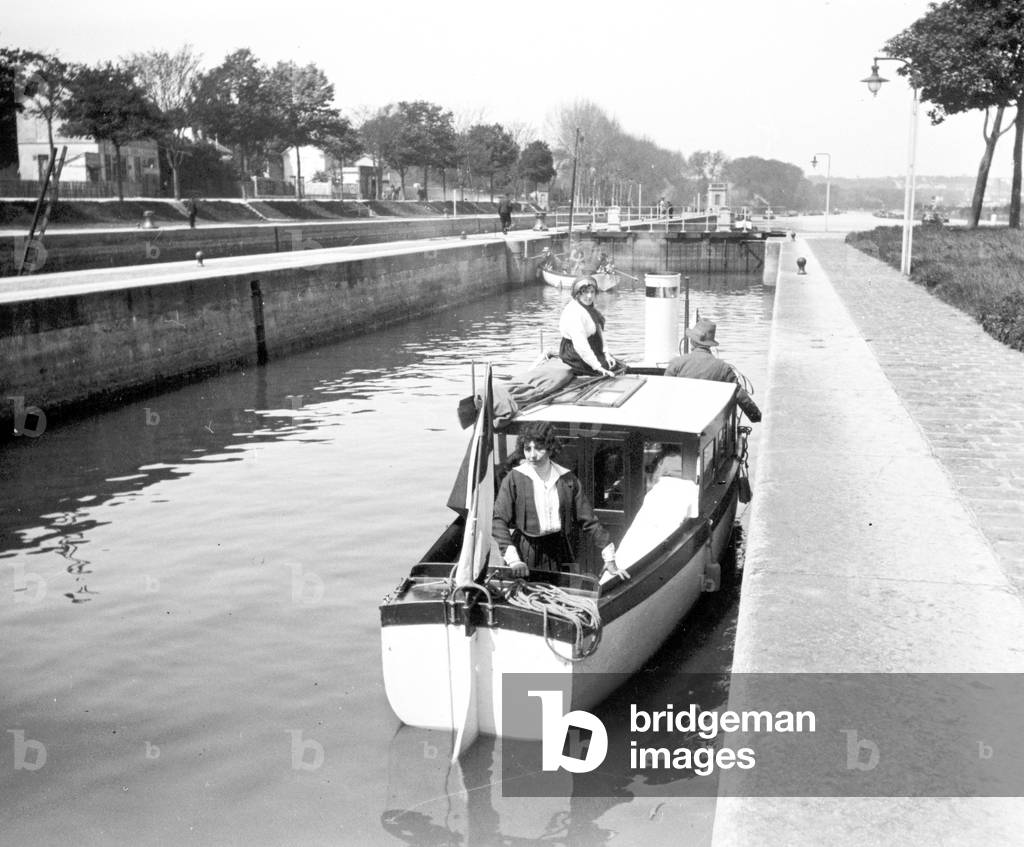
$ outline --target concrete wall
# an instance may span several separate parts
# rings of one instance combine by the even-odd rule
[[[583,247],[586,255],[596,257],[599,252],[606,252],[614,261],[617,268],[637,276],[644,272],[661,273],[716,273],[727,272],[744,273],[763,272],[766,241],[738,233],[690,233],[689,232],[641,231],[614,233],[596,232],[583,235]]]
[[[42,409],[51,422],[66,413],[91,408],[203,374],[258,361],[258,317],[261,312],[266,352],[269,357],[364,332],[381,325],[438,310],[534,279],[534,258],[524,259],[526,242],[455,242],[428,249],[345,259],[328,250],[237,263],[241,269],[208,275],[193,269],[166,270],[149,278],[125,275],[124,285],[115,288],[112,280],[75,286],[76,274],[68,274],[54,297],[43,287],[17,301],[9,296],[0,301],[0,439],[12,436],[16,401]],[[538,255],[547,239],[529,241],[528,255]]]
[[[194,230],[177,226],[146,230],[137,228],[58,231],[46,234],[37,262],[37,273],[55,273],[92,268],[152,265],[193,259],[200,250],[207,259],[297,251],[459,235],[498,232],[498,217],[489,215],[451,218],[412,218],[198,227]],[[641,229],[646,224],[637,224],[633,232],[598,232],[582,234],[584,240],[611,254],[619,267],[629,272],[752,272],[760,269],[764,249],[762,241],[737,233],[693,233]],[[22,258],[24,236],[0,237],[0,277],[13,275]],[[521,231],[532,228],[534,215],[515,215],[515,224]]]
[[[52,273],[92,268],[155,264],[192,259],[200,249],[206,258],[262,254],[458,235],[464,231],[471,234],[496,232],[499,228],[497,215],[444,218],[363,219],[354,221],[308,222],[205,227],[200,223],[196,229],[178,226],[168,226],[151,229],[137,228],[53,231],[42,238],[43,249],[35,273]],[[14,275],[20,263],[24,245],[24,235],[0,237],[0,276]],[[521,229],[533,227],[534,215],[516,215],[514,224]]]

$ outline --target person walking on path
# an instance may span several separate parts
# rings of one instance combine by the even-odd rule
[[[693,352],[673,358],[664,372],[666,376],[690,378],[734,383],[738,386],[737,401],[742,410],[752,422],[759,422],[762,416],[759,408],[744,388],[734,367],[727,362],[714,356],[711,349],[718,346],[715,336],[717,327],[715,323],[704,318],[685,330]]]
[[[188,219],[190,228],[195,228],[195,224],[198,211],[198,205],[196,199],[193,197],[188,200],[187,205]]]
[[[498,208],[498,214],[503,234],[507,234],[512,226],[512,202],[510,194],[506,193],[504,197],[500,202]]]

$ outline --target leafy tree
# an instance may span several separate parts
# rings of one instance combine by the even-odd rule
[[[162,114],[166,125],[166,131],[159,140],[159,145],[172,176],[174,198],[181,199],[180,170],[183,159],[192,147],[190,132],[196,116],[195,104],[196,88],[200,75],[199,68],[201,57],[193,52],[191,45],[186,44],[174,54],[161,51],[134,54],[126,60],[137,82],[149,95]]]
[[[424,169],[424,189],[426,189],[430,166],[444,168],[453,165],[456,157],[456,143],[451,113],[428,101],[401,101],[390,108],[392,135],[384,143],[385,157],[390,165],[399,172],[402,190],[404,195],[406,173],[410,167],[418,166]]]
[[[390,167],[398,171],[402,197],[405,198],[405,177],[410,167],[421,162],[421,141],[417,128],[413,125],[414,119],[409,113],[409,103],[403,101],[389,106],[391,134],[383,140],[382,152],[383,157]]]
[[[460,157],[466,174],[471,182],[477,177],[487,177],[492,201],[497,177],[504,177],[506,181],[515,166],[519,156],[519,149],[510,133],[499,124],[478,124],[469,128],[460,140]]]
[[[17,137],[17,114],[24,110],[26,102],[26,88],[29,84],[28,66],[39,58],[39,54],[14,48],[0,47],[0,171],[11,166],[17,167],[19,161]]]
[[[424,191],[428,186],[428,168],[433,167],[441,172],[443,197],[446,193],[446,170],[458,164],[458,148],[452,113],[432,104],[427,104],[428,108],[424,112],[427,143],[423,165],[424,179]]]
[[[256,171],[278,137],[279,115],[269,81],[270,73],[248,49],[241,49],[227,56],[224,62],[200,77],[196,89],[195,114],[198,127],[222,143],[236,149],[237,153],[239,175],[243,180]]]
[[[341,124],[339,112],[331,105],[334,97],[334,87],[322,70],[312,63],[302,67],[293,62],[279,62],[269,76],[268,84],[276,104],[278,124],[277,136],[284,146],[294,148],[296,157],[296,197],[301,197],[301,186],[302,182],[300,152],[302,146],[316,144],[332,133],[345,133],[347,124]]]
[[[985,188],[996,143],[1003,132],[1001,125],[1005,107],[1017,106],[1013,185],[1011,196],[1010,227],[1020,227],[1021,146],[1024,141],[1024,3],[1019,0],[951,0],[941,5],[931,4],[929,12],[886,43],[885,51],[910,63],[898,71],[920,90],[921,99],[934,104],[929,113],[933,123],[939,123],[948,115],[979,109],[987,110],[982,134],[986,145],[979,165],[969,225],[977,226],[981,213]]]
[[[118,187],[118,198],[123,202],[123,181],[121,159],[121,148],[130,141],[158,138],[167,128],[157,108],[136,83],[130,70],[108,62],[94,68],[88,67],[80,69],[70,81],[71,97],[60,105],[60,116],[65,120],[61,130],[68,135],[90,137],[112,143],[115,152],[114,165]]]
[[[391,129],[391,134],[382,139],[382,156],[389,166],[399,172],[401,195],[405,199],[405,177],[410,167],[420,163],[421,151],[415,128],[411,127],[408,113],[403,111],[402,103],[389,105],[389,125]]]
[[[722,151],[698,150],[691,154],[686,161],[689,172],[696,181],[697,191],[700,196],[706,196],[710,183],[721,180],[728,159]]]
[[[523,178],[532,181],[536,192],[540,183],[547,183],[555,177],[557,172],[554,167],[552,153],[546,142],[537,140],[528,144],[521,153],[518,165],[518,171]]]
[[[71,95],[70,86],[71,80],[80,69],[63,61],[58,56],[43,54],[34,54],[26,66],[28,77],[25,108],[27,114],[41,119],[46,124],[49,150],[54,151],[54,127],[58,120],[61,107]]]
[[[359,133],[354,130],[347,119],[339,117],[335,123],[326,125],[317,140],[317,144],[327,155],[330,175],[337,183],[341,184],[345,162],[358,158],[363,152],[363,145]]]
[[[237,196],[238,188],[237,178],[232,165],[224,160],[221,148],[210,142],[202,140],[186,145],[180,169],[180,187],[183,194],[190,195]]]
[[[395,106],[391,104],[378,110],[371,116],[365,119],[358,130],[362,149],[372,159],[374,168],[377,172],[377,199],[380,199],[380,193],[383,183],[383,172],[385,167],[390,165],[387,155],[390,151],[390,143],[397,133],[398,129],[398,118],[395,113]]]

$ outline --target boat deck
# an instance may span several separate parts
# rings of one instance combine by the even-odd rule
[[[734,384],[681,378],[629,374],[599,382],[600,391],[586,404],[552,402],[535,406],[517,416],[516,421],[543,421],[641,429],[647,430],[656,429],[700,435],[712,424],[732,398],[736,388]],[[638,388],[619,405],[603,405],[604,402],[615,403],[619,394],[638,383]]]

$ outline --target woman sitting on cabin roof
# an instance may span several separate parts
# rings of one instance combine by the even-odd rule
[[[494,504],[492,533],[507,566],[515,577],[526,577],[531,570],[563,571],[577,559],[579,529],[583,530],[601,552],[606,572],[628,578],[628,574],[619,570],[615,562],[615,548],[608,534],[598,521],[577,477],[570,471],[550,460],[560,447],[550,422],[528,424],[518,436],[516,454],[523,459],[503,479]]]
[[[559,328],[562,338],[559,355],[563,362],[570,367],[575,376],[593,376],[601,374],[611,377],[618,363],[612,356],[604,351],[603,329],[605,324],[605,317],[594,305],[597,288],[596,280],[589,275],[574,281],[572,288],[572,298],[561,314]]]

